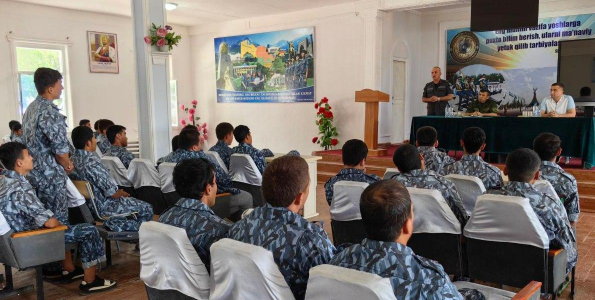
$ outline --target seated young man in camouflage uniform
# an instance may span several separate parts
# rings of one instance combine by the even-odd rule
[[[6,169],[2,170],[0,178],[0,210],[13,231],[18,232],[38,229],[43,227],[52,228],[62,225],[54,216],[53,212],[47,208],[37,197],[35,191],[25,177],[33,168],[33,159],[24,144],[12,142],[0,146],[0,160]],[[62,262],[62,275],[59,281],[70,282],[77,280],[83,280],[79,287],[83,293],[104,291],[116,287],[116,282],[109,280],[105,280],[95,275],[97,264],[106,260],[101,239],[98,231],[93,225],[84,223],[75,225],[65,224],[68,228],[65,232],[65,244],[77,243],[83,269],[74,266],[70,251],[66,251],[65,258]]]
[[[2,138],[2,140],[0,143],[0,145],[4,143],[6,143],[11,142],[11,141],[14,136],[12,129],[13,125],[21,122],[14,120],[10,120],[8,126],[9,124],[9,129],[10,133]]]
[[[457,174],[478,177],[483,183],[486,189],[486,190],[497,187],[502,186],[503,180],[500,169],[483,161],[480,155],[481,151],[485,148],[485,144],[486,136],[484,131],[478,127],[471,127],[464,130],[461,142],[465,154],[463,156],[458,162],[454,162],[445,166],[441,173],[442,175]]]
[[[100,150],[102,154],[106,153],[110,148],[111,144],[107,138],[107,129],[111,126],[115,125],[113,121],[107,119],[103,119],[99,121],[99,130],[100,134],[98,139],[97,137],[97,146]]]
[[[183,160],[190,159],[204,159],[210,162],[213,166],[218,184],[218,193],[231,193],[230,210],[232,220],[239,220],[242,213],[253,205],[253,200],[250,193],[232,187],[231,177],[221,168],[217,162],[212,161],[212,158],[202,151],[202,146],[200,142],[200,135],[198,131],[194,129],[185,129],[180,132],[178,140],[179,149],[178,149],[162,159],[162,162],[178,163]]]
[[[117,185],[111,177],[108,169],[103,165],[98,157],[94,153],[97,147],[96,140],[91,129],[84,126],[78,126],[72,132],[72,139],[74,146],[77,150],[72,158],[74,169],[70,175],[73,180],[84,180],[89,182],[92,188],[98,212],[102,216],[111,217],[103,225],[114,231],[138,231],[142,222],[149,221],[153,219],[153,207],[148,203],[132,197],[127,193],[119,189]],[[129,214],[129,216],[125,217],[118,216],[116,215]]]
[[[315,266],[328,263],[336,251],[323,228],[309,222],[301,216],[305,202],[308,196],[310,181],[307,162],[301,157],[286,155],[272,161],[263,174],[262,189],[264,198],[267,204],[263,207],[258,207],[232,227],[228,233],[229,238],[242,242],[262,247],[272,252],[275,261],[297,300],[304,300],[310,269]]]
[[[123,164],[127,169],[129,166],[131,161],[135,158],[133,154],[126,149],[128,145],[128,139],[126,135],[126,128],[120,125],[111,125],[106,131],[106,135],[107,139],[110,143],[110,147],[107,152],[103,152],[104,156],[110,156],[119,158]]]
[[[426,169],[424,163],[425,159],[414,145],[405,144],[396,149],[393,157],[393,161],[400,173],[390,177],[402,183],[407,187],[412,187],[426,189],[431,189],[440,191],[452,211],[463,227],[469,218],[464,207],[462,199],[458,193],[455,186],[452,182],[435,172],[431,170]]]
[[[102,119],[97,119],[99,120],[95,121],[93,128],[95,130],[94,133],[95,138],[99,141],[101,134],[99,130],[99,124],[104,120]]]
[[[335,183],[339,181],[347,181],[366,182],[371,184],[380,180],[378,176],[371,174],[365,174],[366,161],[368,150],[367,146],[362,140],[353,139],[348,141],[343,145],[342,150],[343,169],[335,176],[329,179],[325,184],[325,189],[326,199],[330,207],[332,201],[334,190],[333,188]]]
[[[217,183],[214,169],[211,163],[204,159],[190,159],[181,161],[174,169],[173,178],[173,182],[177,192],[182,198],[172,207],[162,214],[159,218],[159,222],[171,225],[185,229],[189,239],[209,272],[210,269],[210,246],[217,241],[224,237],[233,224],[216,216],[213,211],[209,208],[215,204],[217,189]]]
[[[522,197],[529,199],[529,203],[535,212],[547,234],[550,240],[550,248],[555,249],[564,248],[567,252],[567,271],[573,268],[576,264],[578,256],[575,246],[576,238],[569,221],[563,206],[560,202],[552,198],[546,194],[538,191],[531,185],[533,181],[539,179],[539,172],[541,160],[535,152],[526,148],[522,148],[513,151],[507,156],[504,174],[508,176],[509,180],[501,189],[493,189],[488,191],[488,193]]]
[[[228,146],[232,144],[234,138],[233,133],[235,128],[229,123],[224,122],[217,125],[216,130],[216,135],[218,140],[217,144],[210,148],[209,151],[213,151],[218,153],[221,158],[226,166],[229,171],[230,165],[230,157],[232,153],[232,149]]]
[[[232,154],[246,154],[250,156],[254,162],[261,174],[264,174],[265,169],[267,165],[265,158],[265,156],[262,151],[252,146],[252,138],[250,130],[247,126],[243,125],[239,125],[233,130],[233,134],[235,138],[239,145],[232,149]]]
[[[11,138],[12,143],[13,142],[18,142],[24,144],[23,138],[22,135],[22,127],[21,123],[16,122],[12,127]]]
[[[392,180],[384,180],[372,184],[365,189],[361,197],[360,207],[363,225],[368,237],[359,244],[355,244],[339,253],[332,260],[329,264],[375,274],[385,278],[389,278],[395,295],[397,299],[423,299],[432,300],[463,299],[439,263],[414,254],[414,252],[406,245],[413,233],[413,206],[407,189],[399,182]]]
[[[580,211],[578,188],[576,179],[570,174],[564,171],[556,162],[556,158],[562,154],[561,141],[559,137],[551,133],[541,133],[533,142],[533,149],[539,156],[541,160],[540,174],[540,178],[550,182],[563,203],[569,220],[572,226],[578,219]]]
[[[437,130],[430,126],[423,126],[416,131],[416,145],[423,156],[425,163],[425,168],[436,172],[440,172],[446,165],[456,162],[453,158],[449,157],[447,153],[439,151],[435,148],[439,145],[437,138]]]

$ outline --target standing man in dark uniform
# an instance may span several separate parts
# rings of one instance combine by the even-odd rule
[[[427,115],[434,115],[445,116],[445,109],[448,105],[448,101],[452,100],[454,97],[453,92],[448,82],[441,79],[441,69],[437,66],[432,68],[431,74],[432,78],[432,81],[426,84],[423,90],[422,102],[427,103]]]

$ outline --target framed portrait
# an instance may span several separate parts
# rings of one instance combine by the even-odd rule
[[[109,73],[118,74],[119,72],[118,47],[117,36],[118,35],[111,33],[89,31],[87,32],[88,44],[89,65],[91,73]]]

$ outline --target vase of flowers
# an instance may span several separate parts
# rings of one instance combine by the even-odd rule
[[[165,52],[173,50],[173,46],[177,46],[181,39],[181,35],[176,35],[172,30],[173,28],[167,24],[165,27],[161,26],[158,27],[154,24],[152,24],[149,35],[144,37],[145,43],[150,45],[157,46],[158,51]]]
[[[340,134],[338,134],[336,126],[333,125],[334,116],[331,110],[332,108],[329,104],[329,99],[325,97],[315,104],[314,107],[317,111],[316,120],[316,124],[319,130],[319,136],[313,138],[311,142],[318,144],[326,150],[328,150],[337,145],[340,142],[335,138]]]
[[[183,127],[187,125],[191,125],[196,127],[200,134],[202,139],[207,140],[208,136],[207,123],[199,124],[200,117],[197,116],[197,104],[198,104],[197,100],[192,100],[191,103],[192,107],[186,107],[183,103],[179,108],[184,111],[188,116],[180,121],[180,122]]]

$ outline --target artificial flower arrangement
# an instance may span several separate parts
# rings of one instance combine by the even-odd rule
[[[326,150],[328,150],[339,143],[338,139],[334,138],[339,135],[336,126],[333,125],[334,116],[331,110],[332,108],[329,104],[329,99],[325,97],[315,104],[314,107],[317,111],[316,122],[317,127],[318,125],[319,133],[320,137],[314,137],[312,140],[313,143],[317,143]]]
[[[173,48],[173,46],[177,46],[181,39],[181,35],[176,35],[175,32],[171,31],[173,28],[167,24],[165,27],[159,26],[158,28],[153,22],[149,35],[144,37],[144,42],[150,45],[155,45],[160,48],[167,46],[170,52]]]
[[[187,115],[187,119],[189,122],[186,121],[186,119],[182,119],[180,122],[183,127],[187,125],[191,125],[196,127],[199,131],[200,135],[204,140],[208,139],[207,123],[199,124],[200,117],[196,116],[197,111],[196,110],[198,104],[197,100],[192,100],[191,103],[192,107],[185,107],[184,103],[180,107]]]

